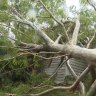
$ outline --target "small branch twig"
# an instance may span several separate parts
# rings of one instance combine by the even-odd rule
[[[56,38],[55,44],[58,44],[62,36],[60,33],[57,39]]]
[[[56,52],[50,52],[42,51],[44,52],[39,52],[39,54],[60,54],[61,52],[62,51]]]
[[[94,32],[94,34],[90,40],[89,41],[86,47],[87,48],[89,48],[91,44],[94,39],[96,34]]]

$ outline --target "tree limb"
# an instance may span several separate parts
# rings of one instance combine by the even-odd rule
[[[34,44],[30,45],[30,43],[28,47],[27,45],[27,49],[29,46],[29,50],[31,51],[34,50],[32,51],[36,50],[35,51],[37,50],[38,52],[43,51],[56,52],[60,52],[60,54],[67,54],[71,57],[73,58],[82,59],[88,62],[91,62],[91,64],[96,65],[95,60],[96,62],[96,49],[89,49],[80,47],[76,45],[64,44],[65,45],[59,44],[53,44],[55,43],[48,45],[45,44],[43,45]]]
[[[74,29],[72,38],[71,43],[72,44],[76,45],[77,43],[77,39],[79,31],[80,25],[80,21],[79,23],[80,16],[78,15],[75,22],[76,22],[76,24],[75,29]]]

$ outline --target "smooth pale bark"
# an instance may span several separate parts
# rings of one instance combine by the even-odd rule
[[[68,54],[73,58],[83,59],[89,62],[91,62],[91,63],[96,65],[95,63],[96,59],[96,49],[89,49],[80,47],[76,45],[71,45],[65,44],[67,45],[56,44],[54,44],[50,46],[51,49],[55,51],[61,51],[61,53],[65,54],[63,53]]]
[[[77,43],[78,35],[80,27],[80,20],[79,22],[80,16],[78,14],[76,21],[75,20],[76,24],[75,29],[74,29],[72,37],[71,44],[72,44],[76,45]]]
[[[59,44],[55,44],[57,43],[46,45],[47,44],[42,45],[34,44],[24,44],[24,47],[23,44],[23,42],[20,46],[22,47],[23,46],[23,49],[24,48],[33,51],[31,50],[39,52],[42,51],[58,52],[60,52],[62,54],[66,54],[70,56],[72,58],[76,58],[86,60],[86,63],[87,61],[89,65],[90,64],[96,65],[95,61],[96,63],[96,49],[89,49],[80,47],[76,45],[64,44],[65,45]]]

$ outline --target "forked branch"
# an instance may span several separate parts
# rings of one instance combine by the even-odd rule
[[[60,33],[58,37],[55,42],[57,44],[58,44],[62,36]]]

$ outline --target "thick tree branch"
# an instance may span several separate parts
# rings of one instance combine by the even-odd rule
[[[66,45],[58,44],[53,44],[55,43],[48,45],[44,44],[46,45],[39,45],[35,44],[37,45],[33,44],[32,45],[28,44],[30,45],[25,48],[29,48],[30,51],[34,50],[32,51],[36,50],[35,51],[37,50],[38,52],[43,51],[56,52],[60,52],[61,54],[65,54],[69,55],[73,58],[82,59],[86,61],[91,63],[92,64],[96,65],[95,60],[96,62],[96,49],[89,49],[80,47],[76,45],[64,44]]]
[[[79,14],[76,19],[76,25],[74,30],[73,33],[71,44],[75,44],[76,45],[77,44],[77,40],[79,31],[80,25],[79,18],[80,20]]]

